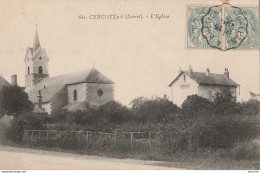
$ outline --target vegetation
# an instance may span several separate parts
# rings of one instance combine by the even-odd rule
[[[47,122],[56,125],[51,127],[52,129],[63,130],[84,130],[98,132],[112,133],[116,130],[127,131],[153,131],[158,132],[154,139],[152,151],[149,147],[149,143],[143,145],[148,147],[134,146],[134,151],[129,149],[130,145],[126,145],[109,141],[102,141],[98,140],[98,143],[85,143],[83,138],[76,138],[72,136],[65,136],[55,141],[39,141],[33,144],[37,146],[54,147],[71,150],[81,150],[87,147],[87,152],[112,153],[112,154],[121,153],[125,158],[134,153],[143,154],[148,158],[164,160],[168,160],[174,156],[180,157],[190,155],[196,157],[204,154],[208,156],[213,155],[217,157],[233,159],[239,160],[243,159],[250,160],[259,160],[259,137],[260,130],[259,101],[255,100],[250,100],[242,103],[236,102],[232,94],[229,90],[223,90],[217,94],[214,101],[210,101],[196,95],[189,96],[180,108],[166,98],[154,97],[149,99],[142,97],[137,98],[132,101],[129,108],[116,101],[112,101],[98,107],[89,108],[87,111],[82,111],[72,112],[62,111],[46,118],[41,117],[33,114],[21,114],[13,123],[11,132],[17,136],[11,135],[12,139],[21,140],[23,129],[41,129],[46,128],[41,125]],[[218,154],[225,150],[225,154]]]
[[[25,112],[29,112],[33,110],[33,105],[31,101],[29,101],[29,97],[28,97],[27,93],[25,93],[21,87],[17,86],[4,86],[1,91],[0,94],[0,106],[2,110],[1,113],[4,114],[17,116],[22,113]]]

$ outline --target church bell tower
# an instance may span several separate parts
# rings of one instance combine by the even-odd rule
[[[27,92],[31,90],[37,82],[38,82],[44,78],[48,77],[49,76],[48,71],[48,63],[49,59],[44,49],[42,48],[41,47],[38,34],[37,27],[37,23],[36,25],[36,30],[34,40],[33,47],[28,47],[26,53],[25,60],[24,58],[25,64],[25,89]]]

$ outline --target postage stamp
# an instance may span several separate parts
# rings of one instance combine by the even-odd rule
[[[240,7],[232,6],[228,4],[224,4],[216,6],[187,6],[187,46],[188,49],[218,49],[224,51],[232,49],[253,50],[258,50],[258,7]]]

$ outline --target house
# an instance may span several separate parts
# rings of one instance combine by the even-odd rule
[[[62,75],[50,77],[48,70],[48,65],[49,59],[47,55],[45,50],[41,46],[37,30],[37,27],[34,40],[33,47],[28,47],[26,53],[24,61],[25,61],[25,90],[28,94],[29,98],[36,106],[34,109],[34,112],[41,113],[47,112],[48,114],[62,110],[76,111],[77,110],[85,110],[91,106],[98,106],[103,104],[114,99],[114,82],[108,78],[96,69],[94,68],[86,70]]]
[[[206,72],[194,72],[190,65],[190,67],[188,71],[184,71],[180,70],[178,75],[177,76],[169,85],[171,89],[171,98],[173,102],[179,106],[181,106],[184,101],[187,97],[188,96],[197,94],[197,95],[205,98],[211,101],[213,101],[216,94],[216,93],[221,91],[221,89],[228,88],[236,98],[237,94],[237,88],[240,86],[230,78],[228,68],[225,68],[225,70],[223,74],[218,74],[212,73],[211,74],[209,69],[206,70]]]
[[[3,87],[6,86],[10,86],[11,84],[6,80],[2,77],[2,74],[0,77],[0,89],[1,91]]]

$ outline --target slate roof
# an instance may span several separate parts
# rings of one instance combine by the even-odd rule
[[[240,85],[236,83],[236,82],[229,78],[227,78],[222,74],[209,73],[209,76],[207,76],[205,72],[193,72],[191,76],[188,71],[181,71],[177,77],[168,85],[171,86],[172,86],[173,83],[178,80],[179,77],[184,73],[189,76],[193,79],[198,83],[200,84],[211,85],[231,86],[232,86],[236,87]]]
[[[85,102],[71,102],[73,103],[69,103],[61,109],[71,111],[82,110],[87,110],[87,107]]]
[[[41,47],[40,44],[39,38],[37,30],[37,27],[36,30],[33,46],[33,49],[36,50],[40,47]]]
[[[33,111],[33,113],[43,114],[47,114],[47,112],[42,109],[37,105],[35,105]]]
[[[97,70],[93,68],[94,69],[77,72],[51,77],[44,78],[39,81],[28,93],[30,99],[33,103],[37,103],[38,102],[38,98],[37,97],[39,93],[39,90],[41,90],[42,100],[44,102],[49,102],[53,97],[56,94],[64,87],[67,85],[79,83],[93,83],[110,84],[114,84],[114,82],[113,81],[109,79]]]
[[[12,85],[1,76],[0,77],[0,89],[4,88],[2,87],[5,86],[9,86]]]

